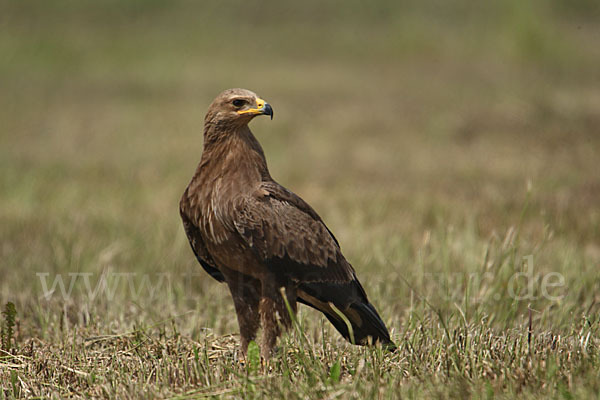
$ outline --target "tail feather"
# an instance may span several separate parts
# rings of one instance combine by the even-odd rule
[[[393,352],[396,348],[383,321],[372,304],[370,304],[362,287],[359,282],[356,280],[351,282],[342,284],[326,282],[314,282],[301,284],[298,291],[298,301],[321,311],[346,340],[361,345],[379,343]],[[338,315],[331,305],[332,304],[343,314],[352,327],[352,336],[350,333],[346,321]]]

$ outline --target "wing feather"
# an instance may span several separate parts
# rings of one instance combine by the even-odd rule
[[[210,255],[205,245],[199,230],[192,220],[189,218],[184,206],[180,205],[180,213],[183,223],[185,232],[192,249],[198,261],[207,273],[219,282],[223,282],[225,279],[223,275]]]
[[[273,181],[262,183],[260,188],[254,193],[241,199],[236,208],[233,220],[238,233],[264,264],[273,270],[300,282],[320,281],[347,282],[355,279],[354,270],[342,255],[338,242],[314,210],[296,195]]]

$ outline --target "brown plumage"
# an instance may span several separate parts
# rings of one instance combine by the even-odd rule
[[[295,313],[297,301],[306,304],[322,312],[345,338],[357,344],[379,343],[391,349],[395,348],[385,325],[369,301],[352,267],[342,255],[338,242],[315,211],[302,199],[273,180],[269,173],[262,148],[248,127],[248,123],[257,115],[274,115],[271,106],[251,92],[243,89],[229,89],[220,94],[209,107],[204,124],[204,147],[200,163],[180,202],[180,213],[189,242],[200,264],[216,280],[227,283],[234,302],[241,334],[241,350],[245,355],[249,341],[255,339],[258,328],[262,325],[263,333],[261,352],[266,357],[270,356],[282,326],[288,328],[292,322],[281,293],[286,295],[289,304]],[[346,320],[352,325],[349,331]]]

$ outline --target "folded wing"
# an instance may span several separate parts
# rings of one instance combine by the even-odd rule
[[[325,314],[328,319],[345,338],[358,344],[366,344],[370,341],[393,347],[388,331],[374,307],[370,304],[363,288],[357,278],[354,270],[342,255],[338,242],[314,210],[298,196],[274,182],[264,182],[256,192],[240,200],[235,209],[233,219],[236,230],[253,252],[271,272],[298,284],[298,301],[317,309]],[[340,311],[345,318],[339,316]]]

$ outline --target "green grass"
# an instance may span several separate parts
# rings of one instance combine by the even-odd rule
[[[597,168],[600,146],[599,11],[595,1],[468,2],[463,0],[325,4],[315,1],[284,5],[278,3],[123,1],[81,2],[62,0],[54,2],[21,1],[4,4],[0,18],[0,309],[12,301],[17,310],[11,349],[0,353],[0,399],[18,397],[202,398],[216,396],[243,398],[596,398],[600,388],[600,184]],[[251,125],[265,150],[273,177],[312,204],[335,234],[400,349],[394,354],[347,345],[320,314],[301,306],[297,328],[281,340],[279,353],[268,367],[251,359],[247,366],[237,359],[237,320],[227,290],[202,271],[189,248],[178,215],[178,201],[201,155],[203,115],[212,98],[229,86],[254,90],[274,106],[275,120],[257,119]],[[56,278],[62,278],[67,296],[56,286],[49,292]]]

